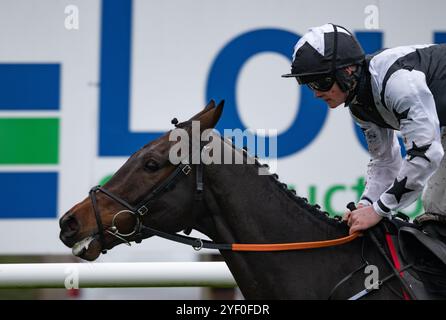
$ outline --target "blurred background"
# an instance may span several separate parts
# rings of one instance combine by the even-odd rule
[[[76,262],[70,251],[59,240],[58,218],[75,204],[85,198],[91,186],[104,183],[134,151],[172,127],[170,120],[176,116],[181,122],[199,111],[211,99],[226,99],[225,109],[218,130],[228,128],[277,130],[277,171],[282,182],[332,214],[342,214],[346,203],[357,200],[362,191],[368,155],[362,133],[353,124],[348,111],[341,107],[331,111],[306,88],[299,88],[294,80],[279,77],[289,71],[294,44],[310,27],[332,22],[343,26],[354,32],[368,54],[383,48],[402,45],[446,42],[445,2],[441,0],[420,1],[412,0],[342,0],[338,1],[262,0],[70,0],[0,0],[0,263],[59,262]],[[235,289],[183,288],[150,288],[146,289],[14,290],[0,289],[0,299],[209,299],[217,297],[241,299],[241,294]],[[132,247],[120,246],[99,258],[100,262],[202,261],[219,260],[220,256],[196,251],[182,245],[154,238]],[[419,201],[403,212],[413,217],[423,212]]]

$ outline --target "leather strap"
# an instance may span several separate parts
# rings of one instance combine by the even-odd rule
[[[307,242],[284,243],[278,244],[232,244],[232,251],[278,251],[295,250],[310,249],[335,246],[347,243],[357,238],[361,233],[354,233],[354,234],[344,237],[336,239],[330,240]]]

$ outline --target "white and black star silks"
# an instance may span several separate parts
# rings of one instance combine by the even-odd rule
[[[368,167],[366,179],[366,186],[360,202],[367,205],[372,204],[378,214],[389,217],[392,211],[400,210],[412,204],[418,197],[429,179],[438,167],[444,154],[440,136],[440,126],[446,126],[446,82],[440,80],[446,78],[446,45],[424,45],[400,47],[383,50],[372,56],[367,57],[367,68],[361,77],[356,101],[349,105],[352,116],[364,132],[371,157]],[[402,159],[399,145],[395,130],[401,131],[407,153],[406,158]]]

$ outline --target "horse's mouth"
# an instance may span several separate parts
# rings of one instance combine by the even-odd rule
[[[90,261],[96,260],[99,255],[101,250],[99,241],[98,241],[96,236],[89,236],[75,243],[72,248],[72,254],[85,260]]]

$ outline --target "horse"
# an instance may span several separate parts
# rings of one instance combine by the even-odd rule
[[[188,120],[180,123],[173,121],[175,128],[136,151],[112,177],[106,184],[91,189],[88,197],[74,206],[60,218],[60,239],[76,256],[92,262],[102,253],[117,245],[134,241],[138,242],[155,235],[190,244],[196,249],[206,247],[219,249],[245,299],[347,299],[360,292],[367,292],[363,299],[403,299],[401,285],[392,274],[392,268],[368,237],[358,237],[341,245],[300,250],[260,251],[231,250],[230,244],[268,244],[310,242],[342,238],[348,235],[349,228],[344,221],[331,217],[317,205],[313,205],[282,183],[276,174],[259,174],[259,170],[266,168],[259,161],[214,131],[210,135],[213,143],[232,155],[246,160],[241,164],[237,163],[222,164],[215,161],[211,163],[190,164],[190,154],[187,162],[171,163],[169,156],[178,141],[170,141],[169,135],[176,130],[183,130],[191,135],[194,121],[200,124],[200,134],[215,127],[222,114],[224,101],[217,104],[212,100],[198,113]],[[374,266],[379,273],[379,279],[390,278],[376,290],[364,289],[372,274],[365,266]],[[214,242],[177,235],[180,231],[194,229],[209,237]],[[200,151],[206,150],[207,143],[200,143]]]

